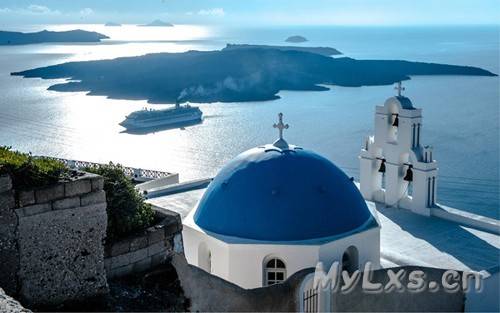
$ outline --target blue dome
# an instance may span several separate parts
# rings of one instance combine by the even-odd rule
[[[283,150],[271,145],[250,149],[241,154],[227,164],[211,182],[200,202],[194,216],[195,223],[206,231],[228,236],[265,241],[297,241],[324,238],[342,234],[359,228],[371,218],[371,213],[357,188],[344,172],[327,159],[315,153],[292,146]]]

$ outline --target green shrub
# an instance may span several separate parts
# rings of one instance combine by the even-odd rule
[[[85,171],[97,174],[103,176],[104,180],[104,189],[106,193],[107,202],[108,224],[108,239],[113,241],[137,230],[143,229],[151,225],[154,220],[154,212],[150,204],[144,202],[144,198],[135,188],[131,179],[126,176],[121,166],[110,163],[109,165],[105,165],[86,168]]]
[[[12,151],[10,147],[0,146],[0,174],[9,174],[13,181],[14,188],[19,189],[27,189],[49,185],[57,182],[67,175],[68,171],[65,165],[61,162],[56,160],[45,158],[35,158],[30,154],[23,153],[16,151]]]

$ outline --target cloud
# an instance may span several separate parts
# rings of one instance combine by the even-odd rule
[[[198,15],[209,16],[216,16],[221,17],[225,15],[225,12],[223,8],[213,8],[211,9],[203,9],[198,11],[197,13]]]
[[[35,14],[40,15],[47,15],[60,14],[60,11],[56,10],[52,10],[49,8],[45,6],[33,4],[32,4],[27,7],[27,13]],[[23,11],[25,10],[20,10]]]
[[[80,15],[85,16],[87,16],[92,14],[95,12],[90,8],[85,8],[79,11]]]
[[[61,13],[60,11],[56,10],[52,10],[49,8],[45,6],[33,4],[30,5],[24,8],[0,8],[0,14],[8,14],[13,13],[11,14],[32,15],[60,15]]]

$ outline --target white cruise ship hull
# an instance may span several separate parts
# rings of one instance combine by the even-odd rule
[[[194,111],[192,112],[184,112],[180,114],[177,114],[166,117],[161,116],[144,119],[128,119],[119,124],[129,130],[149,128],[155,128],[181,125],[186,124],[193,124],[202,121],[202,115],[201,111]]]

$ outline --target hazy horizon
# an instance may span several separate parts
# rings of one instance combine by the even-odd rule
[[[184,24],[210,24],[230,26],[250,26],[254,25],[265,26],[318,26],[322,25],[353,26],[408,26],[457,25],[499,25],[500,17],[500,3],[495,0],[468,1],[464,0],[446,0],[442,1],[424,0],[418,2],[389,0],[372,1],[362,0],[337,0],[333,1],[323,0],[302,1],[294,0],[277,0],[273,1],[259,0],[244,1],[216,0],[199,1],[189,0],[154,0],[140,3],[136,1],[86,0],[67,1],[51,0],[1,0],[0,5],[0,27],[4,27],[27,24],[87,24],[113,22],[125,24],[136,24],[145,23],[158,19],[173,23]]]

